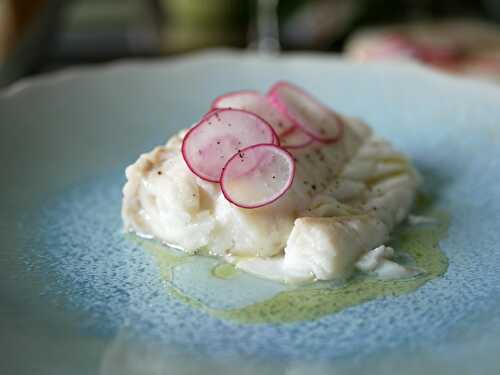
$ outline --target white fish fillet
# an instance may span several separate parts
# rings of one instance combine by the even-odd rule
[[[127,182],[123,190],[122,216],[126,230],[153,237],[191,253],[202,248],[208,249],[212,254],[225,257],[231,256],[238,267],[259,276],[286,282],[299,282],[316,279],[325,280],[348,277],[361,256],[386,241],[391,230],[406,217],[414,201],[419,177],[404,155],[394,150],[388,142],[372,137],[370,128],[360,120],[346,117],[346,125],[343,137],[339,143],[321,147],[314,146],[293,151],[296,162],[296,174],[293,185],[286,195],[271,205],[255,209],[242,209],[231,204],[223,196],[218,185],[198,179],[186,166],[180,152],[184,132],[171,138],[167,144],[143,155],[126,170]]]

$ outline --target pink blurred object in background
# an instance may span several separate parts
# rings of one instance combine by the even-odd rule
[[[466,20],[455,20],[451,21],[423,22],[401,25],[395,25],[360,31],[354,34],[347,43],[345,50],[349,58],[360,61],[388,60],[395,61],[413,61],[452,73],[476,77],[500,82],[500,28],[495,25],[482,22]]]

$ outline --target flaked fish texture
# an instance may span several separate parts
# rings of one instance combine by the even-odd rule
[[[330,144],[315,143],[303,148],[289,150],[295,159],[296,173],[291,189],[278,200],[266,206],[253,209],[239,208],[225,199],[218,184],[205,181],[193,174],[186,165],[180,152],[184,131],[173,137],[166,144],[144,154],[126,170],[127,182],[123,190],[122,215],[125,229],[172,244],[191,254],[202,248],[235,264],[241,269],[259,276],[283,282],[300,282],[346,278],[354,271],[357,262],[370,251],[384,244],[395,226],[407,217],[415,199],[420,177],[404,154],[394,149],[389,142],[373,135],[371,129],[359,119],[342,116],[345,125],[342,138],[338,142]],[[387,256],[388,263],[380,262],[378,272],[386,278],[410,275]]]

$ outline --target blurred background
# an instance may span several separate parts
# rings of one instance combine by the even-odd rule
[[[258,50],[264,53],[274,53],[301,50],[312,50],[341,55],[345,58],[359,61],[382,60],[404,60],[426,65],[454,74],[471,76],[500,83],[500,0],[199,0],[0,0],[0,86],[5,86],[23,77],[83,64],[105,62],[123,58],[149,58],[173,56],[195,50],[216,47],[226,47]]]

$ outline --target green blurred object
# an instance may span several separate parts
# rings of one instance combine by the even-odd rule
[[[221,46],[229,46],[244,47],[245,43],[245,39],[241,33],[229,33],[223,30],[204,30],[188,29],[173,27],[169,27],[165,28],[163,36],[163,51],[168,53],[173,52],[180,52],[194,49]]]
[[[206,1],[192,0],[160,0],[160,4],[164,12],[166,20],[162,33],[163,39],[163,48],[165,52],[176,52],[198,48],[210,47],[222,45],[227,46],[244,47],[247,42],[247,33],[249,22],[249,12],[251,5],[251,0],[210,0]]]
[[[227,28],[233,26],[239,26],[246,21],[246,17],[248,13],[249,1],[245,0],[209,0],[205,1],[193,0],[159,0],[166,12],[170,22],[195,27],[212,27]]]

